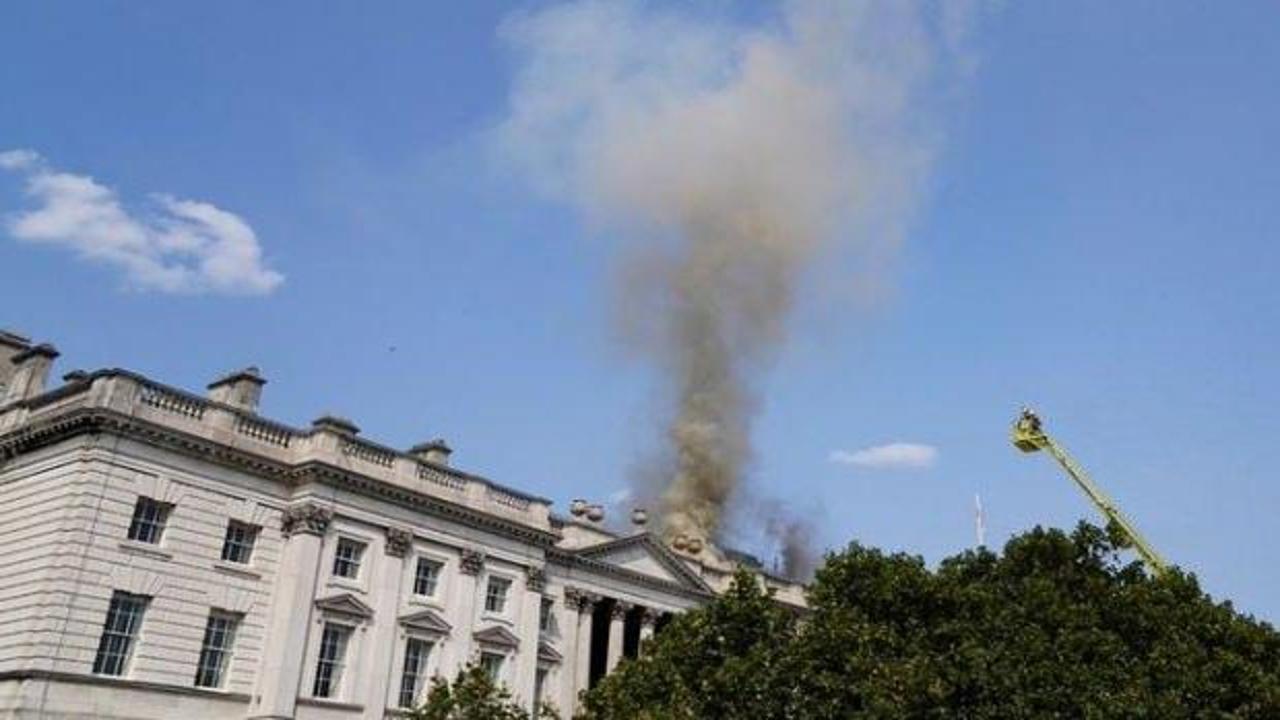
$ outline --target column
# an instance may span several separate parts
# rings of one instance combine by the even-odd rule
[[[332,511],[311,502],[286,508],[282,516],[281,529],[284,540],[281,553],[275,593],[273,597],[258,678],[258,699],[249,717],[286,719],[293,718],[304,666],[305,646],[319,568],[322,539],[332,518]]]
[[[659,612],[653,608],[645,607],[640,618],[640,646],[641,652],[643,652],[645,644],[651,640],[653,636]]]
[[[565,709],[566,714],[570,716],[578,709],[578,694],[589,688],[593,614],[596,606],[602,599],[596,594],[580,593],[578,603],[576,657],[572,672],[573,676],[571,702]]]
[[[377,566],[377,573],[371,586],[374,612],[371,642],[366,653],[371,671],[361,674],[368,685],[367,692],[359,696],[365,698],[363,718],[383,719],[389,698],[389,686],[396,653],[403,651],[398,639],[398,618],[401,584],[404,573],[404,559],[412,544],[412,532],[403,528],[387,527],[383,550],[386,558]]]
[[[513,693],[529,708],[533,708],[535,678],[537,669],[540,634],[540,614],[542,595],[546,581],[546,575],[544,569],[538,566],[528,566],[525,570],[526,576],[524,597],[521,606],[520,620],[516,630],[520,640]]]
[[[463,666],[471,660],[472,635],[475,629],[476,601],[478,576],[482,572],[486,558],[484,552],[471,548],[462,548],[459,567],[460,571],[454,595],[453,607],[457,608],[456,621],[446,649],[442,649],[440,674],[450,681]]]
[[[633,605],[616,599],[610,611],[610,621],[607,652],[606,674],[613,672],[621,658],[623,653],[625,616]]]
[[[564,661],[558,676],[558,693],[554,700],[560,713],[565,716],[571,716],[574,710],[574,700],[576,693],[577,660],[578,656],[579,610],[582,593],[574,587],[565,587],[563,591],[563,604],[564,610],[561,616],[563,620],[560,624],[562,631]]]

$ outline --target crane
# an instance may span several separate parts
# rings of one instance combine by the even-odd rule
[[[1020,450],[1027,453],[1044,450],[1053,456],[1071,478],[1085,493],[1104,516],[1123,530],[1139,554],[1155,576],[1163,575],[1168,566],[1161,556],[1104,492],[1088,476],[1082,467],[1069,456],[1065,449],[1044,431],[1040,418],[1032,410],[1024,408],[1012,428],[1011,439],[1014,446]]]

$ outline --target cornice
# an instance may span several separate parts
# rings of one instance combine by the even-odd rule
[[[320,461],[308,461],[295,465],[276,461],[177,429],[99,407],[95,408],[80,408],[46,418],[36,419],[0,437],[0,459],[13,457],[80,435],[98,433],[111,433],[281,482],[289,487],[310,481],[380,499],[441,518],[453,520],[542,547],[551,547],[560,538],[552,532],[529,526],[407,488],[395,485]]]

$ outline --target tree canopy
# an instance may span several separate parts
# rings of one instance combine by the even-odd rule
[[[682,615],[646,646],[640,658],[625,662],[585,696],[585,720],[714,720],[870,718],[1105,718],[1280,718],[1280,632],[1205,595],[1194,576],[1175,569],[1154,579],[1136,562],[1124,563],[1119,535],[1082,522],[1073,533],[1038,528],[1010,540],[999,555],[980,548],[947,559],[931,571],[919,557],[886,553],[857,544],[829,555],[810,588],[810,608],[803,616],[774,602],[751,575],[742,572],[726,595],[703,608]]]

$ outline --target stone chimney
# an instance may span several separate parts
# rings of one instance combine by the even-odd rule
[[[410,454],[421,460],[447,467],[452,450],[443,439],[437,438],[426,442],[415,445],[409,450]]]
[[[23,349],[11,354],[9,358],[9,375],[6,380],[2,405],[29,399],[43,393],[53,361],[60,353],[50,344],[41,344]]]
[[[6,390],[9,385],[15,369],[10,360],[13,356],[29,348],[31,344],[30,339],[14,333],[0,329],[0,403],[2,403],[6,395]]]
[[[257,412],[262,389],[266,382],[261,376],[258,367],[251,366],[224,376],[208,385],[209,396],[211,400],[253,413]]]

